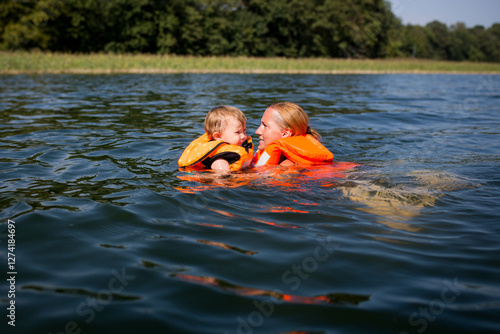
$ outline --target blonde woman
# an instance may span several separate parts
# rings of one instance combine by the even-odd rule
[[[270,165],[276,165],[289,166],[295,164],[315,164],[329,162],[333,162],[333,154],[319,142],[320,138],[319,133],[310,128],[308,116],[302,108],[296,104],[291,102],[280,102],[270,105],[265,111],[261,120],[261,124],[256,132],[260,140],[257,153],[254,158],[253,163],[255,166]]]

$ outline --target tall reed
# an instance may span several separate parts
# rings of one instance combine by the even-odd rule
[[[140,54],[73,54],[30,52],[0,52],[0,73],[6,74],[25,73],[172,73],[187,73],[191,72],[204,73],[347,73],[500,73],[500,63],[462,62],[440,61],[410,59],[389,59],[371,60],[312,58],[301,58],[297,59],[283,58],[216,57],[206,57]]]

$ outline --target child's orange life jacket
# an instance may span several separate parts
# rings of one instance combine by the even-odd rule
[[[334,157],[332,153],[316,139],[312,135],[306,134],[307,135],[295,136],[279,139],[269,145],[262,151],[259,150],[253,160],[253,164],[257,167],[267,164],[270,165],[277,165],[285,158],[296,164],[303,164],[308,165],[320,163],[332,162]]]
[[[235,171],[250,165],[254,153],[252,139],[249,137],[241,146],[229,144],[220,140],[212,140],[207,133],[192,141],[184,151],[178,161],[179,167],[189,167],[195,169],[210,169],[213,162],[218,159],[224,159],[228,161],[231,171]]]

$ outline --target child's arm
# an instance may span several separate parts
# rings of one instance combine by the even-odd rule
[[[211,168],[215,173],[226,173],[230,172],[230,169],[228,161],[224,159],[217,159],[212,163]]]

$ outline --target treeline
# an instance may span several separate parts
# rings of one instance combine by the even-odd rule
[[[468,28],[462,23],[458,23],[448,28],[447,25],[437,21],[433,21],[425,26],[411,25],[402,26],[400,23],[391,29],[391,33],[390,44],[387,55],[394,57],[412,57],[441,60],[447,60],[464,61],[462,60],[493,62],[500,62],[500,24],[496,23],[486,30],[483,26],[476,26],[472,28]]]
[[[388,1],[379,0],[142,0],[0,0],[0,50],[34,50],[80,53],[100,52],[232,56],[332,57],[373,58],[396,57],[412,57],[451,60],[468,60],[500,62],[500,23],[488,29],[479,26],[470,29],[461,24],[450,27],[438,22],[433,22],[424,27],[404,25],[393,14]]]

